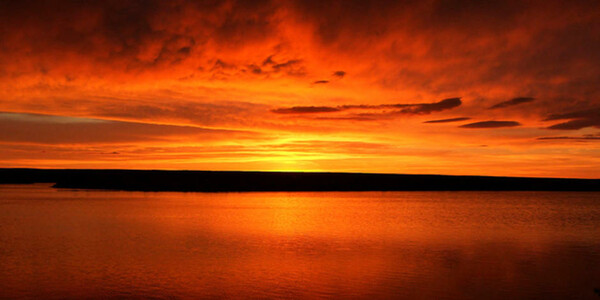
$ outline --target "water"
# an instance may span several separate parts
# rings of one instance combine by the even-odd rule
[[[57,190],[45,185],[1,185],[0,190],[0,298],[133,298],[144,297],[167,298],[383,298],[428,299],[600,299],[593,289],[600,288],[600,193],[581,192],[363,192],[225,193],[159,193]]]

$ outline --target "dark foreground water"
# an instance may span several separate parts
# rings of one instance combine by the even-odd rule
[[[396,192],[202,193],[155,193],[57,190],[44,185],[1,185],[0,190],[0,298],[132,298],[145,297],[168,298],[395,298],[420,299],[600,299],[593,289],[600,289],[600,193],[586,192]]]

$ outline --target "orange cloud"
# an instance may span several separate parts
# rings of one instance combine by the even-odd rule
[[[174,1],[27,1],[6,1],[0,4],[0,113],[2,166],[44,166],[176,168],[401,172],[504,175],[508,167],[513,173],[547,176],[599,177],[598,145],[583,137],[597,134],[600,91],[596,85],[600,76],[600,4],[592,1],[473,2],[438,0],[411,2],[369,1],[269,1],[249,2],[230,0],[214,2]],[[569,138],[552,138],[555,130],[570,130]],[[533,167],[550,159],[556,162],[553,166]],[[366,152],[363,145],[379,145]],[[53,151],[40,152],[51,144]]]

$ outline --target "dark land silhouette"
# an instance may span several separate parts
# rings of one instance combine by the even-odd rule
[[[188,191],[211,192],[246,191],[600,191],[600,179],[538,178],[478,176],[422,175],[392,174],[346,173],[289,172],[204,171],[179,171],[133,170],[39,169],[0,169],[0,183],[54,183],[55,188],[120,190],[135,191]]]

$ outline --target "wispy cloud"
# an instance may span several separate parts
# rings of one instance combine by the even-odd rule
[[[465,128],[472,128],[476,129],[493,128],[514,127],[522,125],[518,122],[514,121],[495,121],[491,120],[493,121],[484,121],[466,124],[458,127]]]
[[[333,76],[339,78],[343,78],[346,74],[346,72],[344,71],[337,71],[333,73]]]
[[[115,143],[154,142],[180,138],[188,140],[223,140],[226,135],[237,136],[238,138],[249,137],[256,134],[250,132],[227,130],[221,130],[188,126],[162,125],[149,123],[133,122],[111,121],[86,118],[67,117],[33,114],[0,113],[0,141],[39,144],[108,144]]]
[[[294,66],[302,62],[300,61],[302,60],[295,59],[293,60],[289,60],[285,62],[275,64],[271,67],[277,71]]]
[[[337,112],[342,110],[340,109],[335,107],[317,106],[299,106],[295,107],[285,108],[280,108],[272,110],[272,112],[279,114],[305,114],[320,113],[324,113]]]
[[[548,127],[548,129],[563,130],[576,130],[588,127],[593,127],[600,128],[600,108],[594,108],[587,110],[582,110],[568,113],[560,114],[554,114],[547,117],[544,121],[563,120],[570,120],[568,121],[553,125]]]
[[[391,104],[369,105],[351,105],[329,106],[299,106],[288,108],[278,108],[271,111],[275,113],[291,114],[322,113],[337,112],[351,110],[390,110],[382,113],[372,113],[356,114],[371,117],[397,115],[405,114],[412,115],[423,115],[450,109],[460,106],[463,102],[458,98],[448,98],[438,102],[430,103],[408,104]]]
[[[460,118],[456,118],[442,119],[425,121],[422,123],[441,123],[458,122],[472,119],[468,117],[458,117]]]
[[[456,1],[342,1],[218,1],[145,1],[0,1],[0,111],[61,115],[66,118],[40,121],[4,118],[0,134],[13,143],[46,142],[58,143],[116,141],[137,145],[175,139],[193,144],[218,138],[236,145],[237,131],[262,132],[268,145],[275,139],[320,139],[330,134],[340,138],[405,145],[456,151],[459,155],[449,160],[440,155],[436,160],[411,159],[418,172],[464,170],[473,173],[522,172],[554,168],[552,172],[539,171],[539,175],[598,176],[597,144],[589,142],[569,148],[548,141],[522,146],[533,138],[551,134],[539,134],[539,120],[547,129],[588,131],[600,125],[600,88],[600,34],[598,1],[470,1],[457,6]],[[306,168],[405,171],[401,156],[392,165],[384,155],[367,164],[363,159],[346,160],[344,155],[330,155],[337,162],[326,166],[297,163],[304,158],[281,152],[283,164],[269,159],[273,154],[263,147],[248,148],[243,159],[216,165],[213,158],[224,157],[226,150],[205,148],[176,153],[162,167],[175,167],[181,161],[200,161],[199,157],[211,157],[198,167],[272,169]],[[154,151],[171,151],[166,147],[130,156],[151,163]],[[197,128],[227,130],[220,135],[196,132]],[[486,149],[477,148],[470,157],[466,144],[489,145]],[[579,135],[558,134],[570,142]],[[28,158],[47,157],[30,151]],[[466,128],[511,128],[504,130]],[[431,162],[431,169],[419,168]],[[533,159],[540,168],[531,168]],[[126,161],[119,167],[132,167]],[[67,117],[86,117],[84,121]]]
[[[495,109],[504,108],[521,104],[531,102],[535,100],[535,98],[529,97],[516,97],[518,98],[513,98],[513,99],[498,103],[488,108],[492,109]]]
[[[580,137],[574,136],[553,136],[549,137],[540,137],[536,139],[539,140],[573,140],[582,141],[595,140],[600,141],[600,136],[578,136]]]

